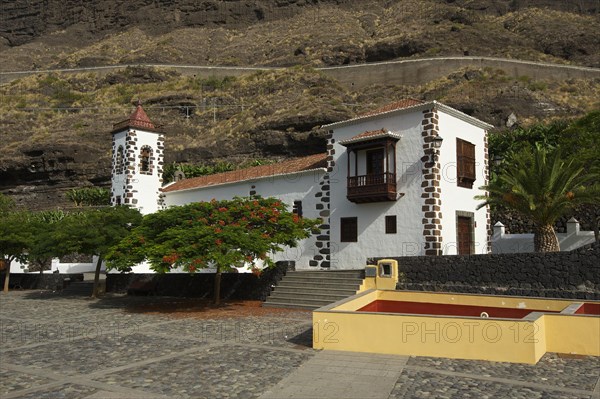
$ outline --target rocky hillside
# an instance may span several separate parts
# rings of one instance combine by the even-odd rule
[[[501,70],[477,69],[462,70],[423,86],[374,86],[358,91],[350,90],[312,68],[297,67],[286,70],[263,71],[236,78],[202,79],[180,75],[173,71],[143,68],[130,68],[104,76],[91,73],[59,76],[42,74],[28,77],[0,87],[0,130],[1,134],[0,189],[28,207],[44,208],[67,204],[63,194],[68,188],[89,185],[108,186],[110,169],[110,131],[113,124],[127,117],[138,98],[143,100],[147,113],[157,123],[166,126],[166,162],[211,163],[225,161],[238,164],[257,159],[277,159],[325,151],[324,133],[318,126],[347,118],[397,99],[411,97],[429,100],[437,99],[499,127],[504,126],[510,114],[515,113],[520,124],[555,118],[571,118],[599,107],[600,82],[585,80],[571,80],[567,82],[533,81],[527,77],[510,78]]]
[[[0,2],[0,49],[3,59],[1,70],[45,69],[57,67],[90,66],[130,63],[173,63],[201,65],[255,65],[288,66],[302,64],[317,66],[383,61],[401,58],[446,55],[484,55],[595,66],[600,65],[600,41],[599,5],[597,0],[560,1],[552,0],[276,0],[209,0],[205,1],[183,0],[156,1],[152,0],[81,1],[77,0],[14,0]]]
[[[83,1],[14,0],[0,2],[0,72],[8,71],[137,63],[294,66],[288,69],[259,72],[237,78],[207,79],[180,75],[173,70],[138,67],[105,74],[38,74],[0,85],[0,189],[28,208],[51,208],[68,204],[63,193],[69,188],[88,185],[108,186],[111,125],[126,117],[139,97],[153,121],[164,125],[167,133],[167,162],[215,163],[222,160],[238,164],[255,159],[276,159],[324,151],[324,140],[320,125],[346,118],[399,98],[436,99],[502,128],[510,114],[516,113],[519,124],[575,117],[600,107],[600,83],[597,79],[536,81],[526,76],[515,78],[498,69],[463,69],[421,86],[371,86],[360,90],[349,88],[311,68],[315,66],[339,65],[442,55],[485,55],[591,66],[600,65],[599,15],[598,0],[561,1],[547,0],[415,0],[391,1],[321,0],[155,1],[151,0]]]

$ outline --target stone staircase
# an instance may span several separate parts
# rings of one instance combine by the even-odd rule
[[[364,277],[364,270],[332,270],[330,271],[288,271],[271,294],[263,304],[264,307],[294,308],[307,309],[312,310],[348,297],[355,294],[361,284]]]

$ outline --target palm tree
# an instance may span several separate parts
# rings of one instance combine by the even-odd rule
[[[480,188],[487,191],[489,195],[479,195],[474,198],[485,201],[478,208],[488,205],[502,206],[518,212],[534,222],[534,247],[536,252],[551,252],[560,250],[558,241],[553,226],[557,219],[577,206],[583,204],[600,204],[600,193],[599,174],[593,170],[588,170],[574,159],[563,159],[559,149],[550,150],[537,146],[517,152],[488,185]]]

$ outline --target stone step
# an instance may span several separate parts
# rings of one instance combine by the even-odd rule
[[[288,271],[285,276],[294,276],[298,275],[308,277],[308,276],[317,277],[321,277],[325,276],[327,277],[350,278],[363,278],[364,274],[364,270],[341,270],[337,271]]]
[[[360,286],[362,280],[358,280],[352,283],[319,282],[290,281],[283,279],[276,287],[276,289],[288,288],[295,289],[330,289],[353,290],[357,290]]]
[[[281,292],[277,291],[273,293],[268,297],[274,301],[278,301],[282,299],[289,299],[296,300],[302,302],[305,300],[321,300],[333,302],[346,298],[354,294],[354,293],[349,295],[343,294],[332,294],[324,292],[320,293],[316,293],[312,292],[311,293],[285,292]]]
[[[294,276],[289,276],[285,275],[282,281],[291,282],[302,282],[314,284],[323,283],[328,283],[353,284],[358,283],[359,285],[362,281],[362,279],[354,278],[327,277],[300,276],[292,275]]]
[[[325,293],[337,296],[348,296],[356,294],[358,287],[354,288],[347,289],[341,288],[332,288],[312,287],[308,288],[306,287],[284,286],[277,286],[276,289],[272,295],[281,293],[292,294],[302,294],[307,295],[316,294],[316,295]]]
[[[341,270],[319,271],[307,271],[301,270],[287,272],[263,305],[270,307],[291,307],[307,309],[315,309],[354,295],[362,282],[364,275],[364,270]]]
[[[338,300],[326,300],[320,299],[300,298],[302,299],[294,298],[277,298],[270,301],[268,300],[273,297],[269,297],[265,303],[269,303],[271,304],[275,303],[286,304],[294,304],[318,307],[324,306],[337,301]]]
[[[308,304],[292,303],[270,302],[264,302],[262,306],[264,307],[279,308],[301,309],[312,310],[317,309],[322,306],[317,306]]]

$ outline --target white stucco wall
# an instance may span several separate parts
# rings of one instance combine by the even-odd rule
[[[133,198],[137,200],[137,203],[133,205],[143,214],[147,214],[155,212],[159,209],[158,205],[158,201],[161,185],[161,177],[158,172],[158,162],[163,158],[158,147],[159,143],[159,133],[129,129],[129,132],[135,132],[137,140],[135,147],[133,148],[135,160],[133,163],[134,171],[132,178],[129,183],[133,190]],[[126,138],[128,131],[124,130],[125,131],[114,134],[115,146],[115,152],[112,156],[114,166],[116,161],[116,150],[122,145],[125,151],[125,173],[121,174],[113,174],[111,182],[112,183],[113,196],[121,196],[122,203],[124,203],[125,195],[125,185],[127,174],[127,168],[132,165],[128,161]],[[152,154],[154,158],[151,175],[141,174],[139,156],[143,146],[149,146],[152,150]]]
[[[400,116],[383,118],[334,129],[335,168],[331,178],[331,213],[330,220],[331,230],[332,268],[342,269],[353,268],[364,268],[367,258],[378,256],[409,256],[422,255],[424,246],[421,205],[421,168],[420,159],[423,154],[421,133],[422,112],[417,112]],[[396,144],[397,178],[397,190],[405,195],[396,201],[356,204],[347,200],[347,150],[339,142],[364,132],[383,128],[403,136]],[[358,243],[340,242],[340,221],[341,217],[358,217]],[[385,234],[385,215],[397,215],[397,234]],[[359,155],[359,174],[366,173],[364,153]]]
[[[208,187],[165,193],[165,206],[183,205],[194,202],[209,201],[214,198],[218,200],[231,199],[236,196],[249,196],[251,191],[255,191],[257,195],[264,197],[276,197],[288,206],[288,210],[291,211],[294,201],[298,200],[302,201],[303,216],[307,218],[319,218],[319,212],[316,208],[319,199],[314,196],[319,190],[319,184],[325,171],[322,169],[264,178],[219,185]],[[274,261],[285,260],[294,260],[298,268],[308,268],[309,262],[318,251],[315,245],[316,237],[312,236],[299,242],[297,248],[287,248],[282,252],[274,254],[272,258]]]
[[[442,246],[444,255],[454,255],[458,253],[456,221],[456,211],[474,212],[475,232],[474,236],[475,254],[487,253],[487,221],[486,208],[476,210],[478,204],[483,201],[473,199],[475,195],[486,193],[478,188],[485,184],[486,172],[484,165],[485,150],[484,141],[485,133],[483,129],[447,114],[442,111],[438,111],[439,125],[439,134],[443,139],[443,143],[440,149],[439,160],[441,168],[441,183],[440,181],[442,203],[441,207],[442,217]],[[476,180],[471,188],[459,187],[457,183],[457,176],[456,141],[457,137],[475,145],[476,171]]]
[[[493,234],[491,238],[492,244],[492,253],[513,253],[534,252],[534,234],[509,234],[505,233],[505,228],[503,224],[499,222],[493,226]],[[595,242],[594,231],[581,231],[579,223],[573,219],[567,223],[567,228],[565,233],[556,233],[559,244],[560,251],[571,251],[581,247]]]

